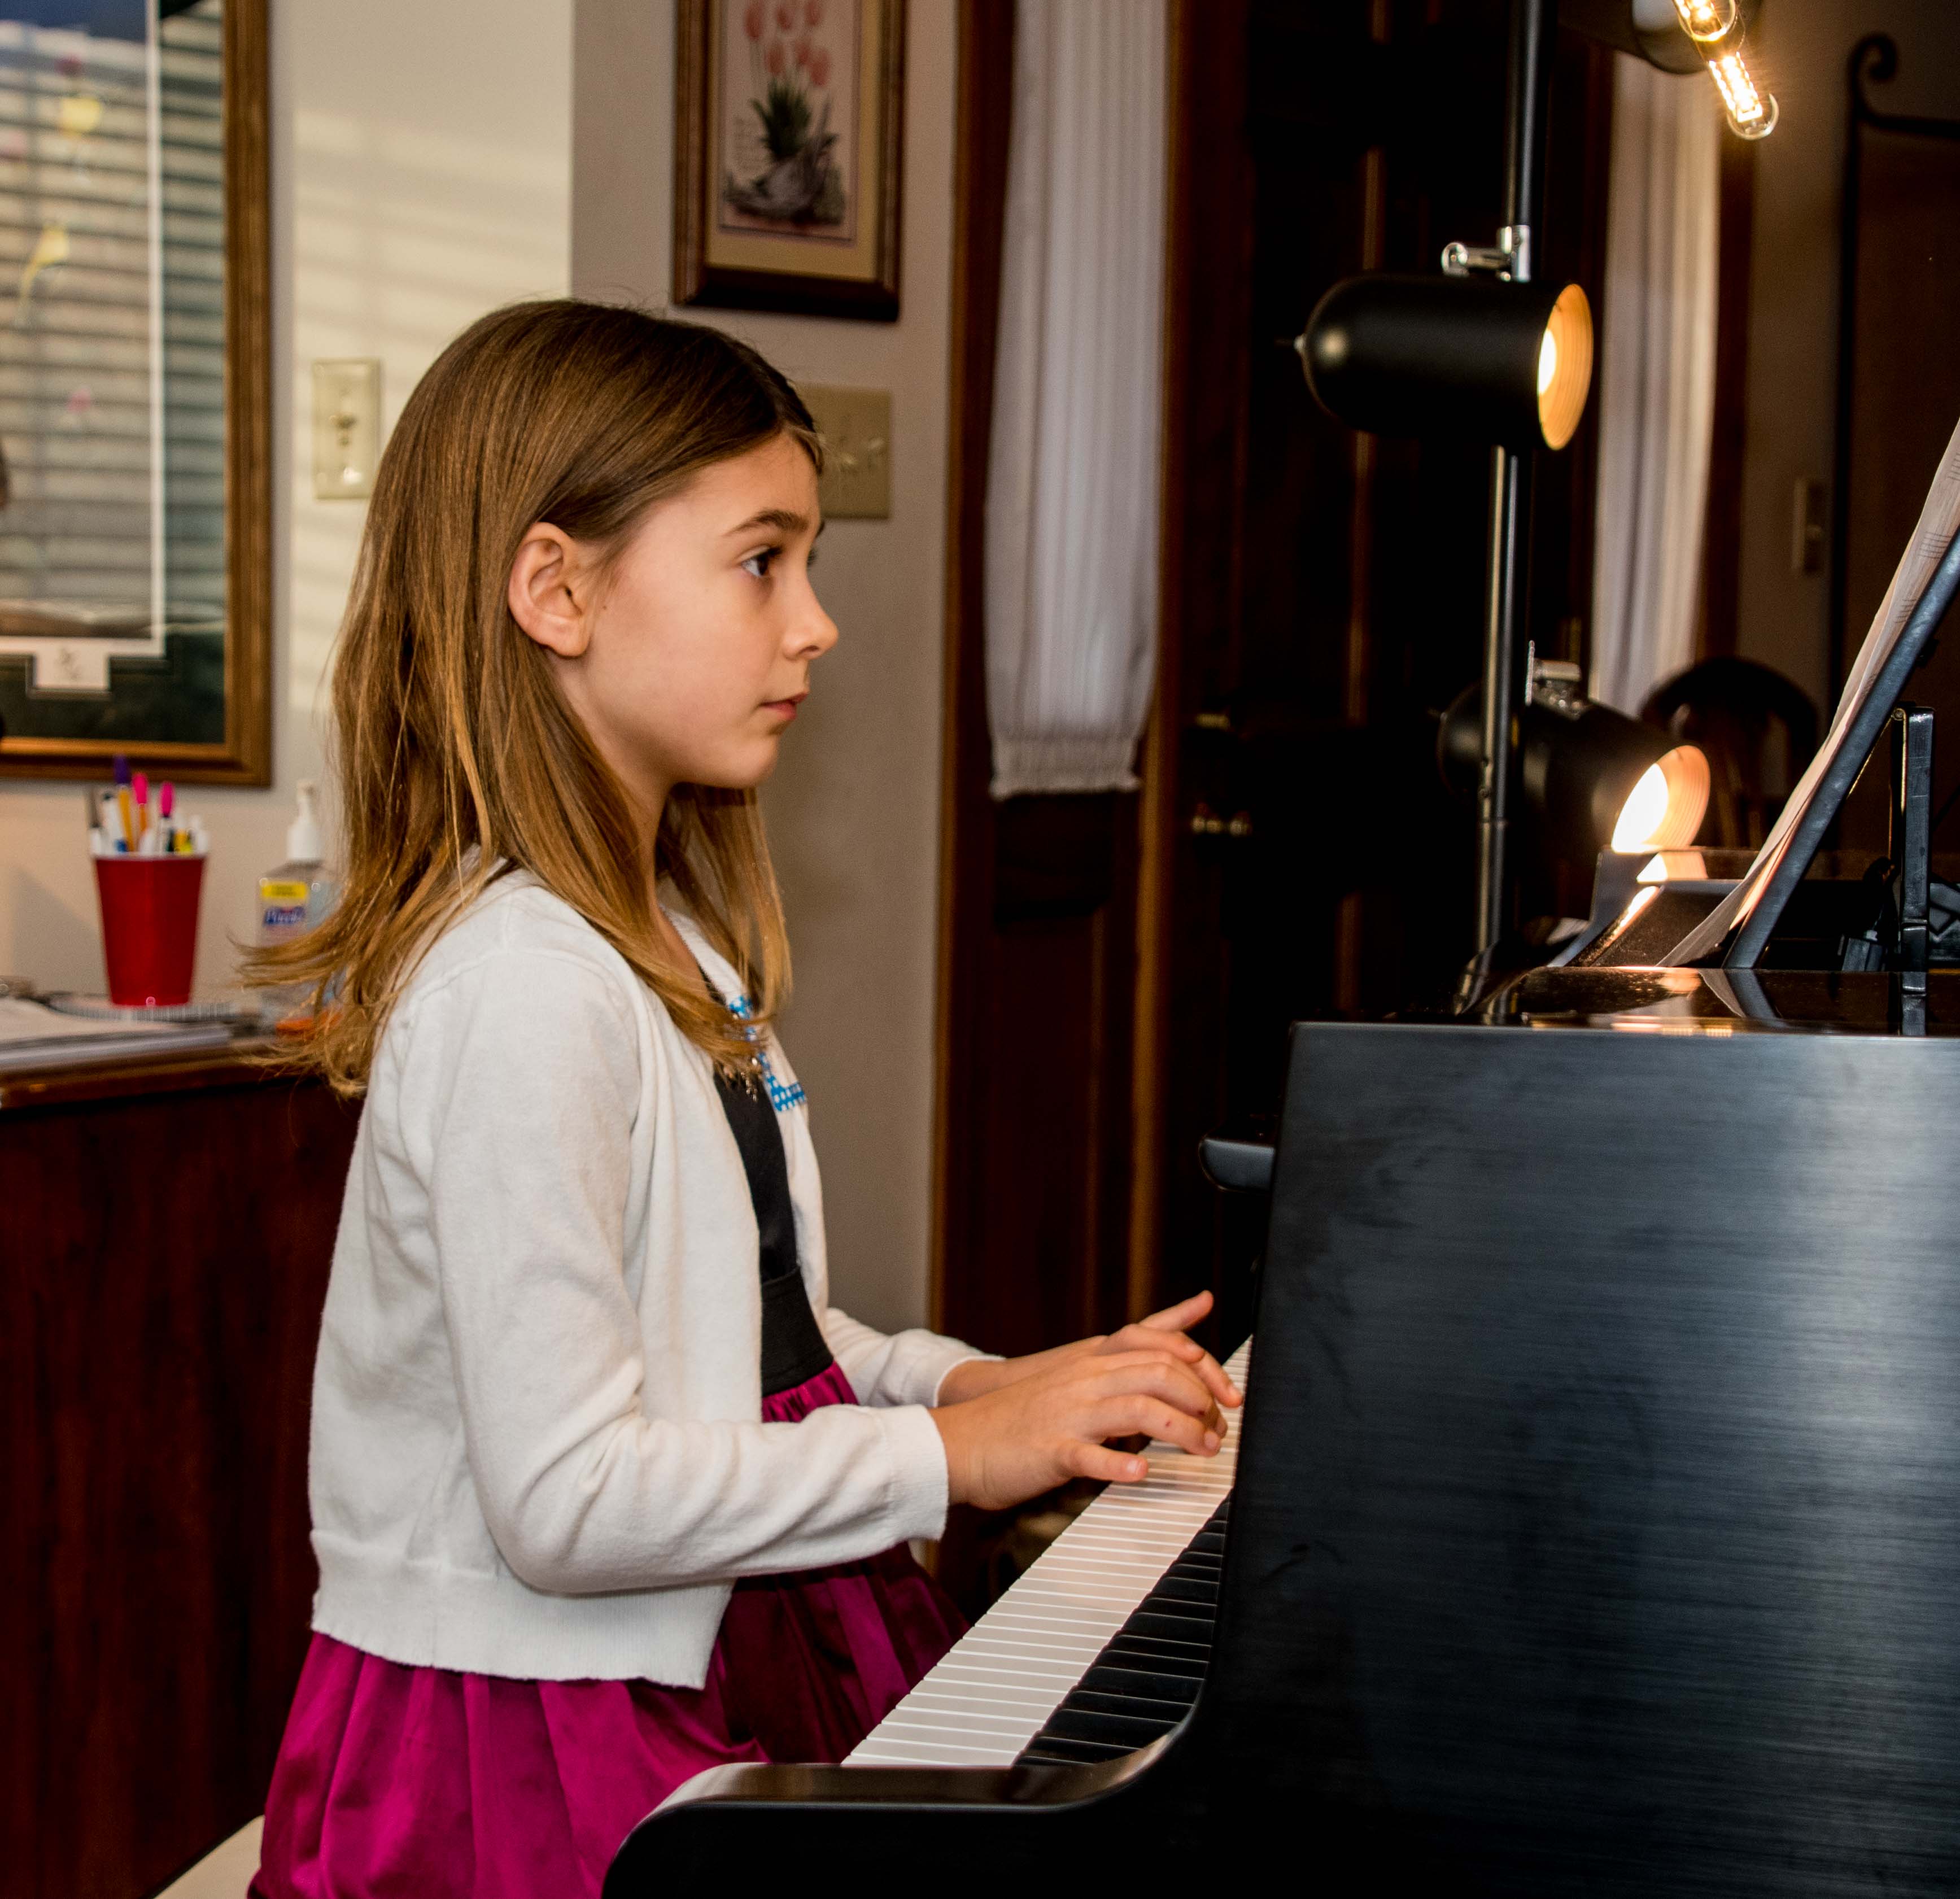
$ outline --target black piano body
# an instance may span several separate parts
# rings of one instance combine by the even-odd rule
[[[1960,1891],[1960,973],[1932,972],[1913,1033],[1899,1034],[1899,975],[1790,972],[1592,969],[1547,972],[1510,991],[1503,1024],[1303,1025],[1294,1030],[1240,1457],[1211,1668],[1193,1713],[1150,1748],[1099,1766],[956,1770],[739,1767],[700,1776],[635,1830],[608,1877],[607,1899],[666,1893],[689,1877],[791,1879],[834,1853],[940,1880],[964,1859],[975,1880],[1221,1879],[1278,1865],[1335,1894],[1421,1879],[1437,1892],[1914,1894]]]

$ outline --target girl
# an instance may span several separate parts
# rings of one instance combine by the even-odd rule
[[[412,395],[380,463],[332,683],[348,864],[340,908],[312,939],[265,959],[257,974],[334,995],[302,1057],[364,1101],[325,1309],[313,1396],[310,1482],[320,1582],[310,1646],[268,1799],[259,1899],[593,1894],[625,1833],[686,1777],[724,1761],[839,1759],[941,1655],[961,1625],[905,1546],[940,1534],[950,1502],[1003,1508],[1075,1476],[1134,1481],[1146,1467],[1104,1440],[1141,1431],[1209,1455],[1239,1395],[1183,1329],[1209,1307],[1205,1295],[1116,1334],[1010,1361],[918,1330],[883,1337],[828,1305],[820,1193],[802,1094],[768,1027],[787,994],[789,959],[755,795],[836,631],[810,587],[819,446],[802,402],[754,351],[719,333],[622,310],[560,301],[504,310],[450,346]]]

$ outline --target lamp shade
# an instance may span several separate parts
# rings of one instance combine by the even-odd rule
[[[1697,746],[1676,743],[1666,733],[1603,705],[1576,698],[1564,704],[1529,704],[1517,715],[1516,743],[1523,816],[1548,855],[1589,862],[1604,848],[1623,852],[1683,848],[1692,842],[1704,815],[1711,783],[1707,759]],[[1443,717],[1437,755],[1445,781],[1461,792],[1475,790],[1479,765],[1481,692],[1475,685],[1462,694]]]
[[[1583,289],[1478,278],[1370,274],[1339,282],[1319,302],[1297,343],[1311,392],[1328,413],[1357,430],[1395,436],[1465,437],[1519,450],[1564,447],[1577,430],[1590,386],[1593,345],[1590,310]]]

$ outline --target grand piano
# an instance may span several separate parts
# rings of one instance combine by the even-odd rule
[[[835,1855],[966,1884],[1238,1880],[1248,1864],[1326,1891],[1548,1894],[1929,1894],[1960,1891],[1960,969],[1937,966],[1928,844],[1929,728],[1896,701],[1960,581],[1956,536],[1904,627],[1860,673],[1774,847],[1738,876],[1602,863],[1595,924],[1551,966],[1481,981],[1449,1019],[1297,1026],[1275,1148],[1221,1141],[1210,1158],[1222,1180],[1271,1192],[1244,1414],[1211,1463],[1156,1446],[1145,1484],[1106,1490],[843,1766],[718,1768],[683,1786],[628,1837],[609,1874],[606,1899],[638,1899],[700,1879],[789,1882]],[[1895,824],[1890,860],[1847,877],[1822,849],[1842,799],[1892,726]]]

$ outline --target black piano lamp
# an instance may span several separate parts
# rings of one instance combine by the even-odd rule
[[[1522,817],[1546,856],[1590,864],[1602,849],[1625,853],[1680,849],[1692,844],[1705,814],[1712,779],[1706,755],[1694,745],[1675,743],[1666,733],[1580,695],[1579,667],[1569,663],[1538,662],[1531,664],[1526,701],[1516,717],[1514,741]],[[1438,737],[1438,762],[1446,783],[1465,794],[1476,790],[1481,759],[1481,690],[1472,685],[1444,714]]]
[[[1476,278],[1372,274],[1340,281],[1320,299],[1297,343],[1312,393],[1327,412],[1356,430],[1393,436],[1459,436],[1522,451],[1563,449],[1577,431],[1590,386],[1593,351],[1592,315],[1583,289]]]
[[[1484,965],[1506,929],[1510,907],[1505,855],[1514,774],[1513,736],[1523,746],[1536,722],[1513,717],[1518,660],[1529,622],[1527,552],[1532,465],[1537,450],[1562,449],[1577,432],[1589,390],[1593,351],[1592,316],[1582,288],[1534,282],[1534,243],[1542,221],[1553,37],[1559,23],[1676,72],[1705,67],[1719,91],[1732,129],[1745,139],[1764,137],[1776,124],[1776,103],[1751,72],[1745,49],[1747,24],[1761,0],[1511,0],[1506,110],[1505,220],[1491,247],[1451,243],[1443,253],[1441,278],[1370,273],[1336,284],[1319,302],[1296,343],[1312,395],[1335,418],[1359,431],[1394,435],[1465,437],[1493,445],[1490,560],[1481,689],[1465,696],[1481,709],[1475,787],[1478,803],[1475,967]],[[1646,759],[1618,794],[1624,804],[1641,797],[1660,800],[1659,829],[1679,828],[1669,815],[1694,780],[1685,765],[1669,775],[1658,755]],[[1604,767],[1576,821],[1599,829],[1598,800],[1620,781]],[[1548,762],[1571,749],[1571,735],[1546,728],[1551,738],[1540,791],[1551,794],[1561,778]],[[1594,730],[1593,714],[1637,732],[1633,721],[1594,708],[1575,727]],[[1653,791],[1650,768],[1660,771],[1660,791]],[[1698,796],[1707,798],[1705,760]]]

